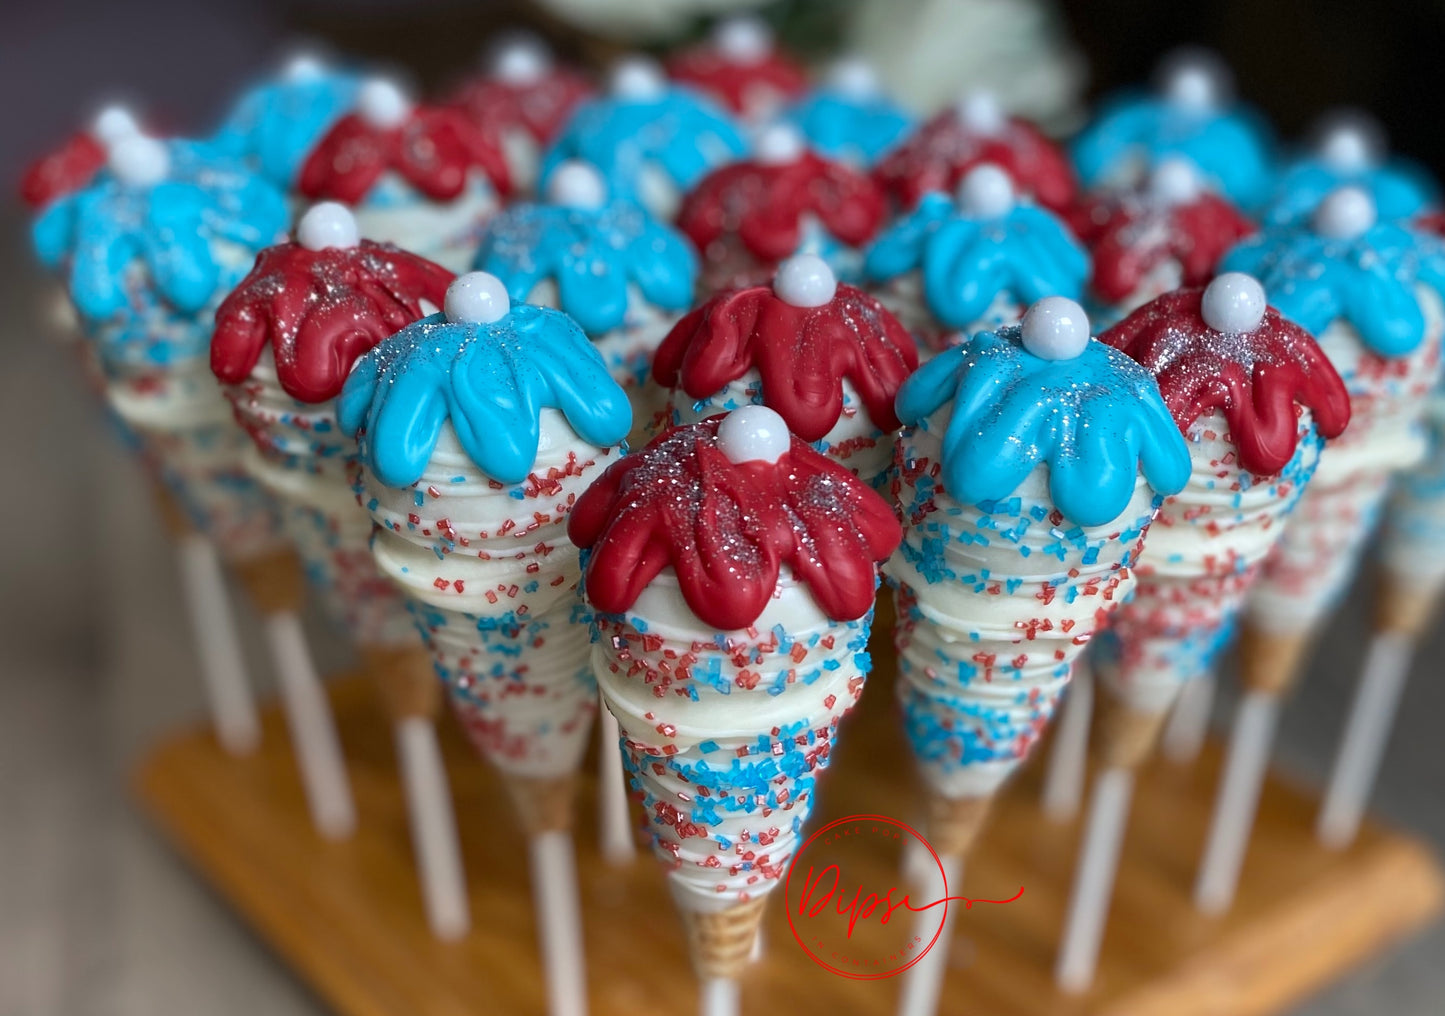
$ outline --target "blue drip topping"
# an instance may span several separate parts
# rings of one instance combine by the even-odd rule
[[[962,329],[979,322],[998,293],[1009,292],[1023,305],[1050,295],[1079,299],[1091,269],[1088,253],[1051,212],[1021,201],[1000,218],[972,219],[943,193],[926,194],[916,210],[883,233],[866,252],[864,274],[880,282],[916,270],[922,270],[925,298],[933,315],[948,327]]]
[[[536,204],[518,204],[497,215],[489,224],[473,267],[501,278],[514,304],[524,303],[538,282],[550,278],[557,283],[561,309],[593,337],[612,331],[626,324],[631,285],[652,305],[668,311],[685,311],[692,303],[699,262],[687,239],[670,227],[651,219],[642,209],[628,203],[612,202],[598,209],[567,208]]]
[[[895,403],[904,425],[917,425],[952,400],[952,415],[942,439],[942,480],[950,496],[963,503],[980,503],[1008,499],[1038,464],[1048,463],[1052,499],[1066,519],[1080,526],[1101,525],[1117,517],[1132,499],[1139,467],[1156,493],[1168,496],[1184,489],[1192,470],[1188,447],[1147,370],[1116,350],[1093,339],[1075,359],[1045,360],[1024,350],[1019,327],[977,333],[966,346],[950,348],[930,361],[904,383]]]
[[[1423,283],[1445,296],[1445,242],[1397,223],[1379,222],[1354,239],[1328,239],[1303,226],[1275,226],[1239,244],[1223,258],[1218,271],[1238,271],[1254,275],[1263,285],[1273,308],[1317,337],[1334,321],[1344,319],[1356,329],[1365,345],[1380,356],[1397,357],[1412,352],[1424,338],[1426,322],[1414,287]]]
[[[1305,221],[1329,193],[1344,185],[1357,185],[1371,194],[1380,219],[1395,220],[1412,218],[1436,201],[1438,190],[1424,169],[1405,160],[1396,159],[1354,172],[1344,172],[1316,157],[1307,157],[1294,162],[1280,175],[1270,203],[1263,217],[1267,224],[1280,225]]]
[[[260,83],[242,95],[212,139],[217,148],[233,157],[245,159],[268,179],[286,190],[293,186],[307,157],[330,128],[354,107],[362,79],[353,73],[331,71],[294,80],[281,77]]]
[[[441,313],[415,322],[374,348],[354,367],[337,402],[339,424],[348,435],[360,435],[360,459],[389,487],[407,487],[422,477],[444,425],[449,420],[464,450],[484,475],[508,485],[524,481],[534,466],[540,439],[540,413],[545,407],[560,410],[581,439],[602,448],[620,443],[630,430],[633,415],[626,395],[610,376],[600,354],[575,323],[559,310],[519,304],[496,323],[449,322]]]
[[[788,110],[783,117],[800,130],[814,150],[831,158],[845,160],[864,165],[871,165],[907,136],[914,124],[913,118],[894,102],[882,95],[859,98],[837,91],[821,89]]]

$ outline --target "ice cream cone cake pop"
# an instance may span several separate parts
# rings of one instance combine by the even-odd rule
[[[1161,63],[1157,90],[1152,93],[1125,93],[1105,103],[1097,115],[1072,142],[1071,155],[1080,183],[1086,188],[1135,188],[1158,161],[1173,154],[1192,161],[1210,187],[1242,207],[1251,208],[1266,199],[1273,180],[1272,143],[1265,122],[1256,112],[1233,99],[1230,73],[1218,57],[1206,51],[1181,49]]]
[[[585,611],[577,590],[580,560],[563,527],[581,492],[614,458],[631,425],[631,407],[596,349],[570,317],[554,309],[512,304],[500,279],[476,271],[458,278],[447,291],[444,312],[410,325],[365,355],[348,378],[337,407],[342,431],[358,436],[360,452],[359,496],[379,527],[372,545],[380,569],[415,603],[429,651],[472,745],[503,775],[531,844],[547,979],[556,1011],[584,1012],[580,919],[571,859],[572,786],[597,707]]]
[[[896,407],[906,427],[899,443],[899,498],[905,525],[903,546],[884,568],[897,587],[899,686],[908,735],[932,801],[927,836],[941,855],[965,856],[992,796],[1027,754],[1050,718],[1074,661],[1134,586],[1133,565],[1161,499],[1184,488],[1190,473],[1189,453],[1147,370],[1089,336],[1087,319],[1077,304],[1059,297],[1036,302],[1020,326],[976,335],[966,346],[948,350],[923,366],[900,390]]]
[[[897,546],[900,529],[889,504],[852,474],[789,433],[782,417],[764,406],[745,406],[728,414],[669,430],[610,468],[579,500],[568,526],[574,542],[590,550],[584,582],[597,630],[593,662],[605,702],[621,727],[627,766],[641,795],[674,901],[684,918],[696,971],[705,984],[734,979],[745,965],[767,895],[780,883],[813,806],[816,780],[830,758],[839,721],[858,699],[871,663],[866,652],[879,562]]]
[[[785,112],[783,119],[801,131],[807,139],[809,147],[821,155],[861,168],[870,167],[904,140],[913,126],[913,118],[886,94],[874,68],[860,57],[845,57],[832,65],[822,80],[813,90]]]
[[[1116,852],[1103,850],[1123,838],[1132,773],[1144,763],[1182,687],[1206,673],[1231,633],[1250,586],[1312,476],[1326,438],[1338,437],[1349,420],[1349,398],[1342,380],[1309,334],[1266,306],[1263,287],[1253,277],[1227,272],[1204,287],[1182,289],[1153,300],[1101,335],[1099,340],[1128,354],[1156,378],[1164,401],[1188,443],[1194,468],[1184,489],[1165,499],[1135,566],[1138,585],[1093,644],[1092,666],[1101,693],[1098,750],[1102,766],[1097,785],[1122,783],[1122,789],[1094,796],[1057,968],[1059,982],[1068,990],[1086,989],[1092,979],[1115,874]]]
[[[252,443],[246,462],[251,472],[274,495],[281,512],[282,528],[300,556],[312,589],[357,646],[394,724],[429,924],[440,938],[455,938],[467,930],[469,917],[450,798],[433,725],[441,691],[401,594],[378,571],[370,549],[372,521],[356,503],[347,472],[357,455],[356,443],[339,430],[334,401],[355,361],[382,340],[441,304],[452,275],[446,269],[389,245],[361,240],[354,217],[344,206],[327,203],[312,207],[299,222],[296,241],[262,250],[253,269],[218,308],[210,362]]]
[[[362,235],[379,242],[390,242],[459,272],[469,267],[484,226],[511,187],[506,163],[496,143],[458,109],[416,104],[393,80],[378,77],[365,80],[357,94],[356,109],[336,122],[307,155],[301,167],[298,190],[306,199],[336,201],[353,208]]]
[[[677,52],[666,60],[666,70],[671,80],[703,93],[733,114],[753,123],[765,122],[775,115],[780,108],[803,93],[807,85],[807,74],[803,68],[779,48],[769,24],[755,16],[740,14],[715,23],[707,40],[700,44]]]
[[[1120,317],[1158,297],[1179,288],[1204,286],[1214,275],[1217,262],[1237,243],[1255,231],[1255,226],[1226,199],[1208,191],[1192,163],[1177,156],[1161,160],[1150,172],[1143,187],[1136,191],[1106,190],[1087,200],[1069,217],[1070,227],[1091,253],[1090,296],[1105,309],[1105,319]]]
[[[587,76],[556,61],[544,41],[529,32],[509,33],[489,50],[486,71],[464,82],[450,97],[448,103],[463,110],[483,132],[498,139],[515,191],[530,194],[536,187],[542,153],[554,141],[577,106],[595,91]]]
[[[879,298],[933,351],[941,349],[974,331],[1017,323],[1025,307],[1047,295],[1079,299],[1089,272],[1089,257],[1058,218],[1018,195],[1007,174],[996,165],[977,165],[962,178],[956,196],[926,194],[915,210],[885,231],[866,252],[864,275],[883,286]]]
[[[689,423],[746,405],[765,405],[781,415],[791,432],[876,487],[884,483],[892,463],[894,435],[900,425],[892,404],[905,378],[917,368],[917,352],[908,331],[870,294],[838,282],[826,264],[814,255],[801,255],[784,261],[771,284],[722,293],[685,316],[667,336],[657,354],[653,374],[660,385],[672,391],[668,411],[671,424]]]
[[[614,377],[634,402],[634,424],[644,428],[661,409],[661,394],[646,385],[654,351],[670,327],[692,303],[699,261],[685,237],[631,202],[609,200],[602,176],[592,165],[576,161],[560,165],[549,179],[545,203],[512,205],[489,222],[474,266],[503,280],[512,301],[559,308],[577,322],[593,341]]]
[[[669,84],[655,63],[639,56],[621,60],[612,70],[608,94],[582,103],[544,159],[540,181],[543,187],[562,164],[574,159],[593,164],[602,174],[612,197],[636,201],[656,217],[670,222],[678,210],[683,196],[711,169],[744,155],[746,142],[728,114],[697,94]]]
[[[1221,267],[1257,276],[1279,313],[1310,331],[1345,382],[1352,403],[1350,428],[1323,452],[1317,472],[1251,592],[1241,631],[1241,673],[1246,689],[1195,891],[1197,905],[1215,913],[1230,906],[1243,858],[1280,696],[1294,683],[1316,631],[1346,591],[1378,517],[1392,478],[1425,455],[1424,410],[1439,376],[1445,252],[1439,241],[1398,224],[1378,221],[1372,199],[1361,189],[1346,186],[1329,194],[1305,226],[1276,226],[1239,246],[1224,259]]]
[[[1384,133],[1377,121],[1361,112],[1344,110],[1326,116],[1318,128],[1312,150],[1296,158],[1281,170],[1262,218],[1271,225],[1304,222],[1328,194],[1342,186],[1356,185],[1370,194],[1380,219],[1392,221],[1413,217],[1438,201],[1438,189],[1423,168],[1386,152]]]
[[[1004,170],[1017,192],[1031,197],[1037,204],[1062,214],[1073,202],[1077,187],[1067,157],[1038,128],[1024,120],[1008,117],[991,91],[973,91],[962,95],[956,103],[933,117],[878,162],[874,171],[875,178],[902,210],[910,210],[932,191],[954,191],[972,168],[986,163]]]
[[[857,283],[861,274],[862,248],[882,226],[886,209],[884,198],[868,176],[848,166],[811,153],[802,134],[787,124],[775,124],[758,135],[751,157],[714,170],[684,199],[676,224],[703,255],[705,287],[713,291],[767,280],[780,261],[798,252],[821,256],[841,279]]]
[[[333,66],[317,53],[297,52],[273,76],[252,86],[240,97],[211,141],[220,151],[242,160],[287,194],[296,189],[302,166],[319,141],[357,104],[363,78],[354,71]]]

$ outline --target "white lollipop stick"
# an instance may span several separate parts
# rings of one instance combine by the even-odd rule
[[[1206,914],[1215,915],[1225,912],[1232,904],[1255,815],[1272,743],[1279,702],[1277,695],[1260,691],[1248,691],[1242,700],[1237,711],[1226,764],[1194,893],[1196,907]]]
[[[1414,652],[1414,640],[1406,633],[1386,631],[1373,635],[1317,823],[1317,835],[1323,844],[1333,849],[1341,849],[1353,843],[1381,763]]]
[[[547,995],[549,1016],[585,1016],[587,1005],[582,925],[572,838],[568,832],[550,831],[533,837],[529,843],[532,885]]]
[[[337,734],[327,698],[311,657],[299,617],[293,611],[283,610],[268,615],[265,620],[265,631],[276,668],[290,733],[312,819],[319,832],[328,839],[344,839],[354,831],[356,824],[355,808]]]
[[[740,1016],[740,993],[737,981],[730,978],[712,978],[702,982],[699,989],[699,1006],[700,1016]]]
[[[616,719],[603,703],[599,713],[599,836],[603,857],[611,864],[626,865],[636,858],[636,847],[630,824],[626,780],[619,743],[619,731]]]
[[[953,926],[958,912],[963,907],[950,905],[941,930],[931,949],[901,976],[902,983],[898,1012],[899,1016],[935,1016],[947,970]],[[932,866],[932,873],[922,894],[928,900],[941,899],[946,891],[955,892],[963,871],[962,859],[955,857],[942,857],[941,862],[943,866],[942,879],[938,869]],[[932,908],[915,914],[916,934],[926,942],[933,934],[937,917]],[[950,888],[945,890],[945,880]]]
[[[1048,819],[1058,822],[1071,822],[1078,813],[1083,793],[1087,763],[1089,734],[1092,714],[1094,687],[1092,670],[1081,660],[1076,666],[1056,729],[1047,765],[1042,793],[1042,810]]]
[[[470,926],[469,909],[465,880],[448,781],[433,722],[425,717],[411,716],[397,722],[394,729],[420,882],[428,923],[435,937],[444,941],[459,939],[467,934]]]
[[[1161,750],[1167,759],[1179,765],[1192,763],[1197,757],[1207,736],[1214,698],[1217,687],[1217,680],[1213,672],[1206,672],[1188,681],[1167,722],[1161,738]]]
[[[214,546],[203,536],[189,532],[178,539],[178,557],[184,593],[201,662],[202,675],[217,736],[224,749],[232,755],[250,754],[260,742],[260,727],[253,695],[245,672],[241,646],[227,594],[223,570]]]
[[[1133,774],[1126,768],[1109,768],[1100,773],[1095,783],[1085,835],[1076,870],[1064,932],[1055,968],[1056,983],[1062,991],[1073,994],[1085,992],[1092,985],[1118,867],[1119,857],[1132,798]]]

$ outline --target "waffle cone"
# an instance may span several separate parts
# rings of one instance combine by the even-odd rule
[[[1239,657],[1241,680],[1247,690],[1282,696],[1292,687],[1306,659],[1313,640],[1313,631],[1279,632],[1261,630],[1246,622],[1241,631],[1239,641]]]
[[[377,688],[389,718],[394,722],[413,717],[432,719],[438,714],[441,700],[441,684],[437,677],[428,652],[419,645],[415,647],[403,648],[387,646],[361,646],[359,650],[364,669]]]
[[[267,616],[299,610],[303,602],[305,583],[299,560],[290,549],[278,549],[247,560],[232,563],[232,567],[251,601],[262,614]]]
[[[934,794],[930,796],[927,834],[928,840],[940,857],[966,858],[985,824],[993,801],[992,797],[949,798]]]
[[[1440,600],[1440,591],[1430,589],[1423,584],[1403,580],[1400,576],[1385,572],[1380,576],[1376,586],[1374,625],[1377,632],[1403,635],[1416,641],[1428,630]]]
[[[699,979],[737,979],[749,964],[753,945],[759,929],[767,900],[766,895],[760,895],[717,912],[705,913],[685,910],[681,913],[695,970]]]
[[[575,777],[571,774],[555,778],[506,777],[506,784],[525,832],[531,838],[545,833],[570,831],[572,826],[575,792]]]
[[[1095,751],[1101,763],[1110,768],[1136,769],[1150,756],[1169,713],[1145,711],[1132,707],[1117,695],[1107,692],[1097,697],[1094,731]]]

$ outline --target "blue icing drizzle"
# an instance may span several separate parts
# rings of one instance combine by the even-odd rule
[[[1164,404],[1151,374],[1124,354],[1092,339],[1078,358],[1052,361],[1037,357],[1022,349],[1019,327],[977,333],[966,346],[951,348],[927,363],[903,384],[895,405],[904,425],[918,424],[952,400],[952,415],[942,439],[942,479],[952,498],[965,503],[985,503],[1009,498],[1039,462],[1049,466],[1051,496],[1064,517],[1079,526],[1101,525],[1119,516],[1132,498],[1139,466],[1156,493],[1170,495],[1184,489],[1192,469],[1188,446]]]
[[[913,120],[903,109],[882,95],[857,98],[840,91],[821,89],[788,110],[783,118],[798,127],[814,150],[829,157],[870,165],[905,137],[913,125]]]
[[[256,85],[242,95],[212,139],[218,150],[248,161],[264,176],[282,188],[292,187],[307,156],[331,127],[354,107],[362,79],[356,74],[334,71],[325,71],[292,79],[283,75]]]
[[[1023,305],[1052,294],[1079,299],[1091,268],[1088,254],[1054,215],[1027,202],[1016,203],[1004,216],[987,219],[971,218],[944,193],[925,194],[917,209],[885,231],[865,254],[865,275],[880,282],[921,269],[928,308],[939,321],[952,328],[966,328],[980,320],[999,292],[1009,292]]]
[[[1075,139],[1070,150],[1081,183],[1087,189],[1103,184],[1129,160],[1142,157],[1149,167],[1165,156],[1180,155],[1189,159],[1228,196],[1239,204],[1250,208],[1265,199],[1272,181],[1271,144],[1267,128],[1257,113],[1238,105],[1226,110],[1186,110],[1158,96],[1134,94],[1121,95],[1105,105],[1098,116]]]
[[[1263,219],[1270,224],[1283,224],[1299,222],[1307,218],[1331,191],[1345,185],[1359,185],[1372,196],[1380,219],[1388,220],[1411,218],[1435,201],[1438,189],[1423,169],[1404,160],[1396,160],[1351,172],[1343,171],[1316,157],[1307,157],[1294,162],[1281,173]]]
[[[712,168],[743,156],[748,148],[739,130],[724,111],[686,89],[672,88],[654,98],[601,97],[581,104],[543,161],[539,189],[544,191],[554,169],[564,160],[579,159],[599,168],[613,197],[637,200],[641,173],[649,163],[657,165],[680,190],[689,190]]]
[[[290,219],[284,196],[271,184],[204,142],[166,141],[171,158],[170,176],[153,186],[127,186],[105,170],[89,187],[51,203],[32,225],[32,238],[37,253],[45,265],[62,270],[75,307],[87,325],[116,324],[122,327],[117,341],[146,340],[145,334],[129,335],[128,326],[142,330],[149,306],[137,306],[135,300],[163,301],[172,311],[185,315],[197,315],[232,289],[250,268],[250,258],[236,263],[220,254],[227,244],[253,255],[282,237]],[[126,284],[126,274],[138,261],[146,268],[145,292],[135,293]]]
[[[502,483],[521,483],[535,463],[540,437],[540,413],[543,408],[560,409],[580,438],[602,447],[618,444],[631,429],[631,409],[624,392],[609,375],[600,354],[575,323],[559,310],[519,304],[500,320],[489,324],[450,322],[440,313],[413,323],[366,354],[352,371],[337,402],[339,423],[346,433],[360,436],[360,457],[384,485],[403,488],[421,478],[445,422],[449,420],[464,450],[483,473]]]
[[[1238,245],[1224,257],[1218,271],[1242,271],[1259,278],[1273,307],[1318,337],[1332,322],[1342,319],[1353,325],[1368,348],[1384,357],[1408,355],[1424,338],[1426,323],[1414,288],[1420,282],[1445,295],[1445,245],[1435,238],[1395,223],[1379,222],[1355,239],[1326,238],[1303,226],[1274,226]]]
[[[681,313],[691,305],[699,262],[688,241],[675,230],[650,218],[642,209],[628,203],[614,201],[597,210],[532,204],[513,205],[490,221],[473,267],[501,278],[514,303],[524,303],[538,282],[549,278],[557,283],[561,308],[594,337],[626,325],[631,285],[653,306]]]

